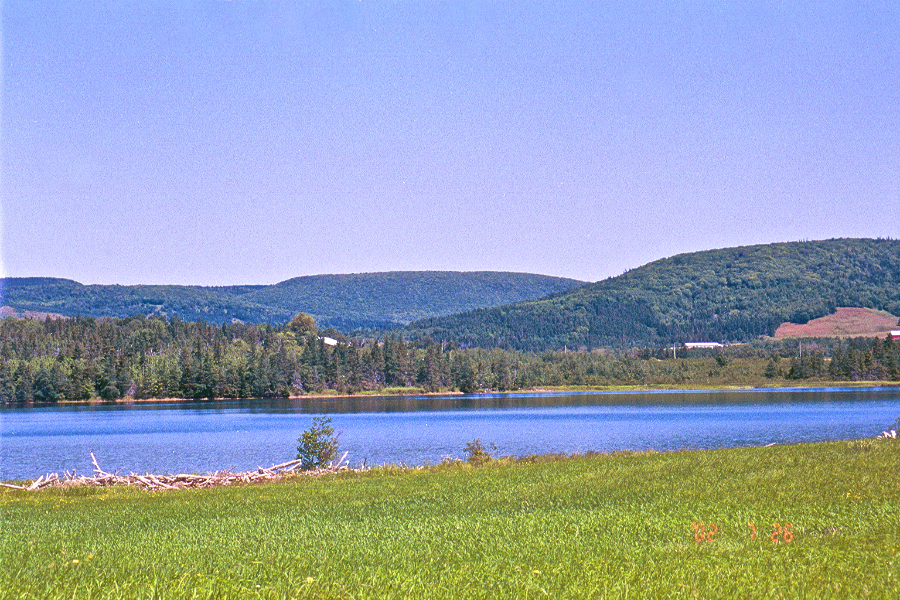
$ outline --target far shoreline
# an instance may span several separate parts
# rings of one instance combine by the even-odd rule
[[[123,398],[112,400],[93,399],[87,400],[63,400],[55,402],[27,402],[23,403],[4,401],[2,406],[58,406],[62,405],[111,406],[117,405],[212,402],[229,402],[247,400],[278,400],[333,399],[337,400],[380,397],[399,398],[430,396],[460,396],[559,393],[614,392],[666,392],[753,391],[798,390],[900,388],[900,381],[821,381],[795,385],[775,383],[757,386],[751,385],[620,385],[598,386],[544,386],[503,391],[487,389],[468,394],[455,390],[432,392],[425,391],[420,388],[390,388],[349,394],[333,393],[320,393],[297,395],[286,397],[247,397],[243,398],[227,397],[205,398]]]

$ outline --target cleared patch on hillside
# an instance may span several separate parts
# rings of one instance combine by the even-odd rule
[[[775,332],[774,338],[827,337],[868,337],[877,336],[882,337],[888,334],[890,330],[898,328],[898,317],[884,311],[864,308],[838,307],[835,313],[819,318],[811,320],[807,324],[785,323],[781,324]]]
[[[41,320],[52,319],[50,320],[61,319],[69,318],[57,313],[24,310],[26,311],[20,311],[8,306],[2,306],[0,309],[0,318],[10,317],[13,318],[20,318]]]

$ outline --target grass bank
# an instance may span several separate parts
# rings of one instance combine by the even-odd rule
[[[0,598],[615,598],[640,597],[691,598],[888,598],[900,595],[900,443],[890,440],[863,440],[837,443],[655,454],[613,454],[555,460],[548,456],[526,464],[459,465],[407,470],[389,468],[258,486],[150,493],[126,488],[55,489],[34,493],[0,489]]]

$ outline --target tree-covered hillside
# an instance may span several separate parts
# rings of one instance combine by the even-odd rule
[[[450,339],[468,345],[532,350],[633,345],[654,345],[688,341],[745,341],[758,336],[771,335],[782,322],[803,322],[832,313],[839,306],[875,308],[900,315],[900,241],[885,239],[836,239],[823,241],[781,243],[696,252],[659,260],[615,277],[547,298],[412,323],[404,332],[409,337],[430,337],[435,340]]]
[[[300,311],[312,315],[320,325],[348,331],[371,328],[393,328],[421,318],[444,315],[535,298],[571,289],[584,283],[575,280],[531,274],[496,272],[390,272],[346,275],[321,275],[295,278],[273,285],[212,287],[161,285],[84,285],[71,280],[48,278],[10,278],[0,281],[0,304],[21,311],[40,311],[70,316],[109,317],[126,317],[139,314],[177,317],[186,321],[203,320],[210,323],[227,323],[235,320],[254,323],[285,323]]]
[[[534,299],[583,285],[582,281],[520,273],[496,272],[387,272],[381,273],[309,276],[291,279],[272,286],[267,286],[241,296],[242,300],[266,306],[293,307],[293,315],[300,310],[314,316],[320,324],[346,330],[362,327],[392,327],[435,315],[446,315],[528,299]]]

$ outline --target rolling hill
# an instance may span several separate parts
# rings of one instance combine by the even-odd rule
[[[498,272],[388,272],[377,273],[299,277],[272,285],[213,287],[162,285],[84,285],[72,280],[52,278],[9,278],[0,280],[0,303],[11,313],[39,312],[96,317],[125,317],[137,314],[175,316],[187,321],[203,320],[214,324],[234,321],[284,323],[301,311],[313,315],[321,327],[333,327],[345,331],[374,328],[390,329],[423,318],[450,314],[540,297],[584,285],[581,281],[533,274]]]
[[[619,276],[540,299],[414,322],[403,330],[406,337],[456,340],[465,345],[533,350],[659,345],[687,341],[745,341],[761,336],[771,336],[783,322],[801,323],[836,312],[836,307],[864,307],[900,315],[900,241],[887,239],[834,239],[830,240],[768,244],[689,253],[658,260]]]

